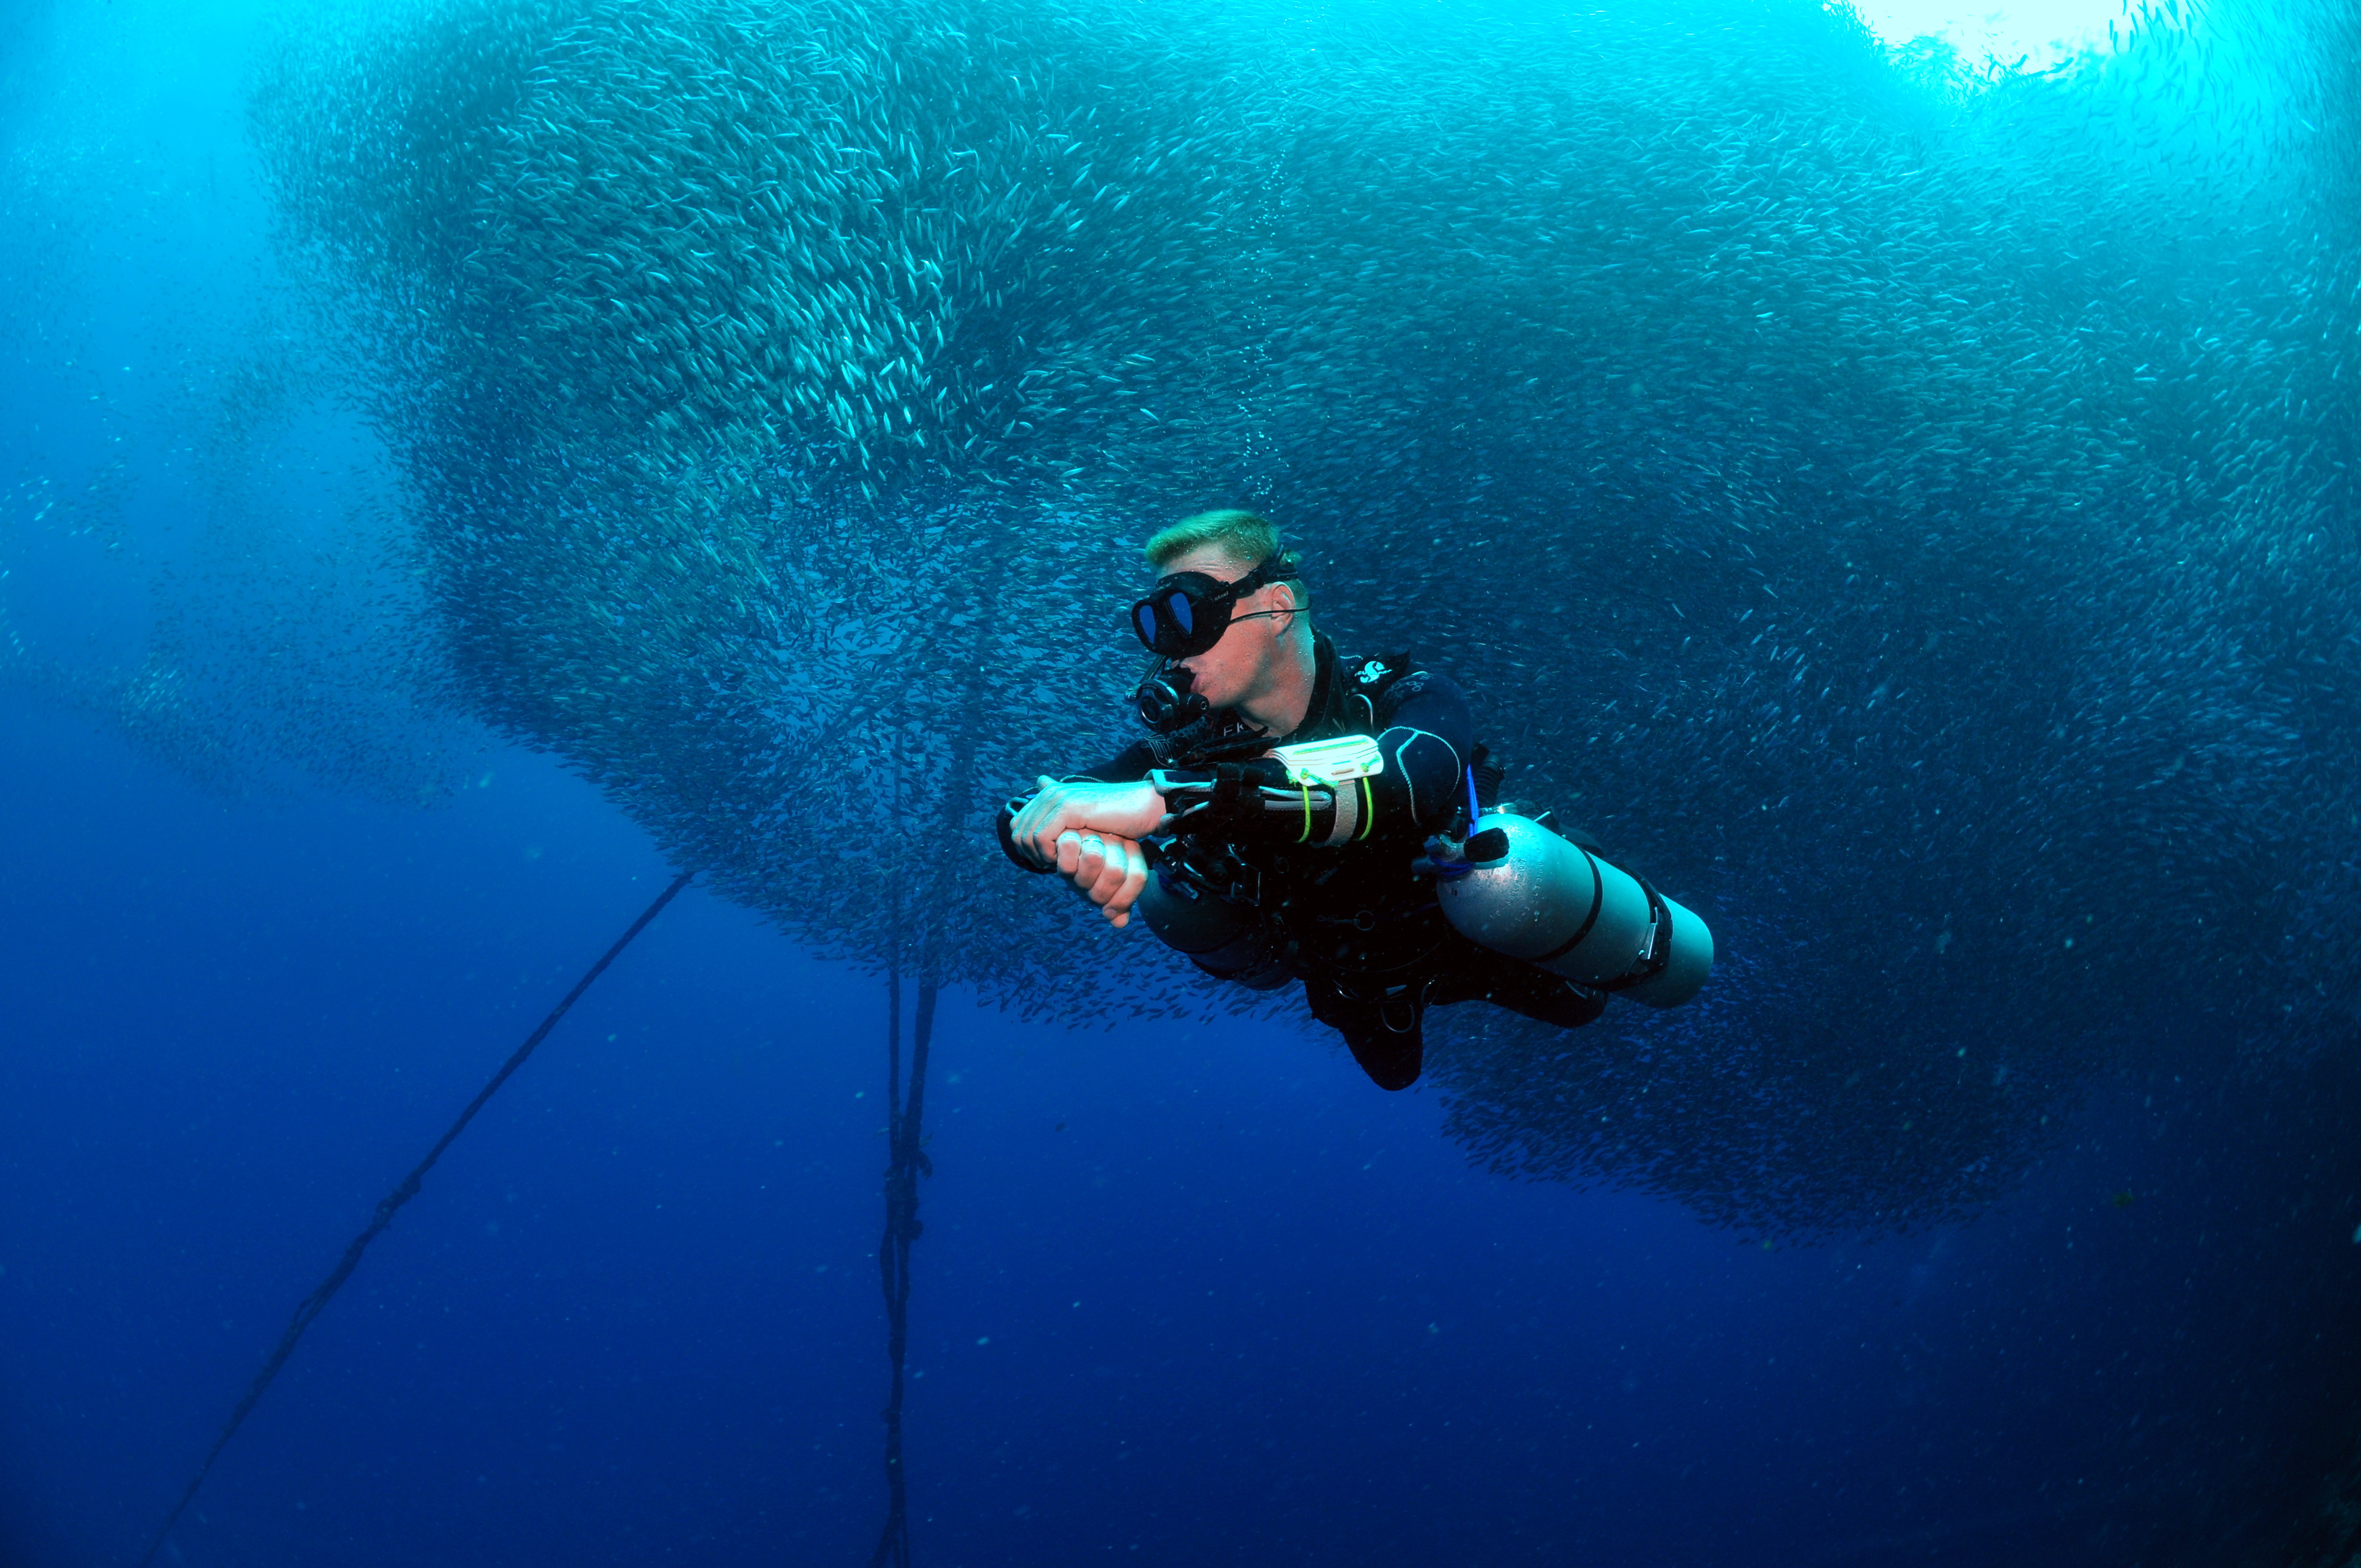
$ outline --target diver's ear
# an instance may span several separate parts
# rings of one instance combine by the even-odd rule
[[[1292,586],[1289,582],[1281,581],[1269,586],[1273,594],[1272,608],[1274,611],[1289,612],[1290,616],[1300,609]]]
[[[1279,629],[1280,635],[1290,634],[1294,629],[1298,619],[1309,608],[1302,604],[1293,584],[1284,581],[1277,586],[1285,597],[1282,607],[1289,612],[1283,623]]]

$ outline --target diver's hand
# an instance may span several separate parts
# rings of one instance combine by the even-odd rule
[[[1168,818],[1163,799],[1151,784],[1061,783],[1041,775],[1038,790],[1010,825],[1010,841],[1037,865],[1072,875],[1071,862],[1062,861],[1061,838],[1069,832],[1111,836],[1130,841],[1136,853],[1138,840],[1158,830]]]
[[[1148,868],[1140,844],[1134,839],[1093,830],[1068,829],[1057,840],[1056,870],[1101,909],[1112,924],[1119,928],[1128,925],[1130,910],[1144,886]]]

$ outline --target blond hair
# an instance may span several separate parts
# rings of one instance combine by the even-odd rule
[[[1187,517],[1159,531],[1147,543],[1143,552],[1149,565],[1161,572],[1172,559],[1206,545],[1217,548],[1243,571],[1257,566],[1278,552],[1279,537],[1277,527],[1260,515],[1243,510],[1228,509],[1205,511]]]

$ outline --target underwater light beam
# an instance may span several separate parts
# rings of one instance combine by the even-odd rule
[[[1960,0],[1858,0],[1851,8],[1883,42],[1895,49],[1927,36],[1941,39],[1964,61],[1978,62],[1989,57],[2009,65],[2022,59],[2026,70],[2041,71],[2107,44],[2110,22],[2126,31],[2132,10],[2125,0],[2029,0],[2023,4],[1997,6],[1961,4]]]

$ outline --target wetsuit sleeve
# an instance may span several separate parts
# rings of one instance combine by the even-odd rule
[[[1414,828],[1422,834],[1438,830],[1464,798],[1464,771],[1471,760],[1474,743],[1473,716],[1464,690],[1448,677],[1429,670],[1413,670],[1389,685],[1376,704],[1379,748],[1385,759],[1385,772],[1367,782],[1374,826],[1377,829]]]
[[[1463,771],[1473,750],[1473,721],[1465,695],[1455,682],[1429,671],[1412,671],[1391,684],[1372,707],[1385,767],[1378,775],[1331,788],[1289,784],[1283,762],[1268,758],[1219,765],[1205,773],[1161,773],[1167,802],[1179,813],[1179,829],[1232,842],[1290,842],[1336,848],[1378,835],[1415,839],[1443,828],[1463,798]]]
[[[1060,782],[1130,783],[1144,780],[1156,760],[1150,744],[1144,740],[1135,742],[1115,758],[1094,768],[1061,776]],[[1031,791],[1005,802],[996,818],[995,828],[1000,847],[1011,862],[1028,872],[1046,875],[1049,868],[1037,866],[1020,856],[1014,847],[1010,833],[1015,817],[1032,797]]]

